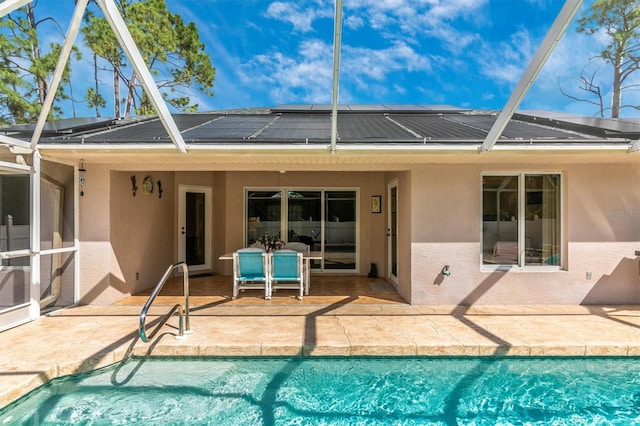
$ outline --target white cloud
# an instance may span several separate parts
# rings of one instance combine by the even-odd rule
[[[282,52],[257,55],[242,67],[241,78],[244,83],[273,88],[269,91],[272,102],[277,103],[290,102],[295,99],[302,102],[319,103],[329,103],[331,98],[333,46],[318,39],[302,41],[296,53],[288,56]],[[341,90],[340,99],[344,101],[352,89],[365,90],[369,93],[402,93],[397,87],[390,89],[388,81],[393,72],[404,71],[420,73],[428,72],[431,68],[429,60],[404,43],[397,42],[387,49],[373,49],[345,46],[342,53],[340,81]]]
[[[491,78],[499,85],[513,86],[519,81],[524,71],[534,54],[537,46],[536,42],[532,42],[529,32],[524,28],[513,34],[508,42],[500,42],[496,47],[485,41],[475,57],[480,67],[479,71],[484,75]]]
[[[308,40],[301,43],[298,51],[299,57],[289,57],[281,52],[257,55],[249,62],[243,65],[240,74],[244,84],[250,84],[255,87],[261,85],[269,88],[270,99],[275,103],[289,103],[295,100],[311,103],[326,103],[331,98],[332,72],[331,60],[332,56],[332,46],[318,40]]]
[[[320,18],[333,18],[333,9],[328,6],[328,2],[317,1],[304,8],[297,2],[276,1],[270,4],[265,13],[266,17],[287,22],[293,25],[295,31],[306,33],[313,31],[313,21]]]
[[[356,30],[364,27],[365,23],[361,16],[346,16],[344,18],[343,16],[344,22],[344,26],[349,29]]]

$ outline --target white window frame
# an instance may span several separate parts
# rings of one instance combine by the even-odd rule
[[[480,255],[479,257],[481,271],[511,270],[534,271],[558,271],[564,269],[565,237],[564,209],[563,205],[564,201],[565,182],[564,175],[561,171],[548,170],[542,171],[537,170],[517,171],[506,171],[502,170],[493,172],[489,171],[482,171],[480,179]],[[560,175],[560,192],[559,196],[560,200],[558,224],[560,224],[560,251],[559,253],[560,261],[558,265],[533,265],[525,263],[525,219],[524,221],[525,201],[526,197],[521,194],[526,194],[525,189],[525,178],[529,175]],[[484,188],[483,181],[485,176],[518,176],[518,237],[517,241],[518,247],[518,264],[485,264],[483,259],[484,243],[483,220],[483,194]]]
[[[360,205],[361,200],[359,187],[310,187],[290,185],[289,186],[275,187],[270,186],[268,187],[250,186],[244,187],[243,216],[243,244],[246,244],[248,238],[247,234],[247,230],[248,195],[250,191],[269,191],[280,192],[284,195],[289,191],[317,191],[321,193],[321,235],[325,236],[325,196],[326,192],[337,191],[353,191],[356,195],[356,209],[355,213],[356,221],[355,238],[356,242],[355,261],[355,268],[343,270],[337,269],[324,269],[324,260],[322,260],[320,269],[312,269],[313,273],[346,274],[359,274],[360,270],[360,251],[361,247],[360,236],[361,219],[360,214],[361,210]],[[281,234],[286,231],[286,226],[288,221],[285,197],[281,195]],[[324,254],[324,241],[321,244],[321,250]]]

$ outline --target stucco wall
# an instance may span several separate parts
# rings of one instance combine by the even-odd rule
[[[412,265],[412,304],[575,304],[640,303],[640,281],[638,261],[634,251],[640,249],[640,169],[634,165],[559,165],[548,171],[563,173],[563,270],[555,271],[516,270],[502,271],[484,271],[480,264],[481,249],[480,244],[481,172],[498,170],[527,171],[527,167],[509,168],[497,165],[451,165],[421,167],[413,168],[411,253]],[[452,276],[444,277],[441,273],[443,265],[450,265]],[[591,279],[587,279],[587,272],[591,272]],[[530,170],[542,171],[537,167]]]
[[[244,207],[246,187],[359,188],[359,274],[367,274],[371,262],[376,263],[380,276],[387,275],[387,185],[393,178],[398,180],[399,235],[398,292],[413,305],[436,304],[571,304],[640,303],[640,266],[634,250],[640,250],[640,166],[631,162],[620,164],[562,164],[557,162],[545,169],[520,163],[509,166],[497,164],[432,164],[416,166],[405,172],[136,172],[139,187],[146,173],[163,181],[163,199],[138,192],[136,198],[131,195],[131,172],[111,172],[107,166],[87,165],[87,185],[80,201],[81,251],[81,302],[99,304],[111,303],[129,294],[153,286],[169,264],[176,260],[177,198],[179,184],[209,186],[213,187],[213,269],[217,274],[231,275],[231,263],[217,260],[222,253],[235,250],[244,244]],[[481,267],[481,178],[482,172],[562,172],[563,257],[561,271],[526,270],[490,271]],[[383,214],[371,214],[371,195],[382,195]],[[444,265],[450,265],[452,273],[448,278],[440,274]]]
[[[80,200],[81,277],[80,286],[80,302],[101,305],[110,304],[124,297],[155,285],[166,269],[173,261],[174,234],[173,229],[173,192],[174,185],[173,172],[111,172],[107,166],[86,164],[87,173],[85,194]],[[142,190],[143,178],[148,175],[154,179],[154,193],[147,195]],[[132,194],[131,175],[136,175],[138,189],[135,198]],[[162,182],[163,193],[162,198],[158,197],[157,180]]]
[[[110,232],[114,257],[112,265],[111,286],[119,289],[127,295],[155,286],[169,265],[173,264],[174,230],[173,226],[174,220],[174,174],[170,172],[153,172],[137,171],[135,172],[112,172],[110,193],[111,201],[111,226]],[[154,185],[152,194],[145,194],[142,187],[145,176],[151,177]],[[131,175],[136,175],[138,190],[135,197],[132,195]],[[159,198],[158,181],[161,181],[163,196]]]
[[[86,170],[86,185],[84,191],[84,196],[80,198],[79,209],[80,268],[79,303],[105,305],[120,299],[125,289],[116,289],[111,287],[111,275],[112,251],[110,228],[111,209],[110,204],[110,188],[111,184],[109,166],[89,164],[85,164]]]

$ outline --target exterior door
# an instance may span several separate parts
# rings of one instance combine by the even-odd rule
[[[32,250],[31,242],[33,229],[31,225],[33,220],[30,203],[33,180],[31,167],[3,162],[0,166],[0,283],[0,331],[23,323],[36,318],[39,314],[39,287],[33,287],[39,283],[33,279]]]
[[[212,187],[192,186],[179,185],[179,202],[178,251],[178,261],[186,261],[189,271],[211,270],[212,204]]]
[[[388,278],[393,282],[397,284],[398,268],[398,244],[397,240],[398,232],[398,214],[397,210],[398,184],[396,179],[388,184],[388,209],[387,207],[388,215],[387,219],[388,255]]]
[[[352,273],[358,271],[358,193],[357,189],[337,188],[333,189],[289,188],[248,188],[246,194],[246,246],[252,245],[266,234],[279,237],[286,242],[303,242],[309,246],[312,254],[322,257],[322,260],[312,260],[310,264],[311,270]]]

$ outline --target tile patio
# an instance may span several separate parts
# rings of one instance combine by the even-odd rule
[[[405,356],[640,356],[640,306],[410,306],[384,285],[374,285],[365,277],[314,277],[311,294],[300,301],[294,298],[295,291],[279,290],[271,301],[265,301],[257,291],[243,293],[235,302],[229,299],[228,277],[208,277],[191,280],[190,325],[193,332],[183,340],[175,340],[177,320],[174,316],[148,344],[138,340],[137,331],[140,310],[147,297],[143,295],[129,297],[111,306],[78,306],[52,312],[36,321],[0,333],[0,407],[55,377],[85,371],[115,363],[132,354],[139,356],[366,356],[390,355]],[[147,317],[149,332],[159,317],[168,311],[167,305],[181,302],[178,283],[162,292]]]

